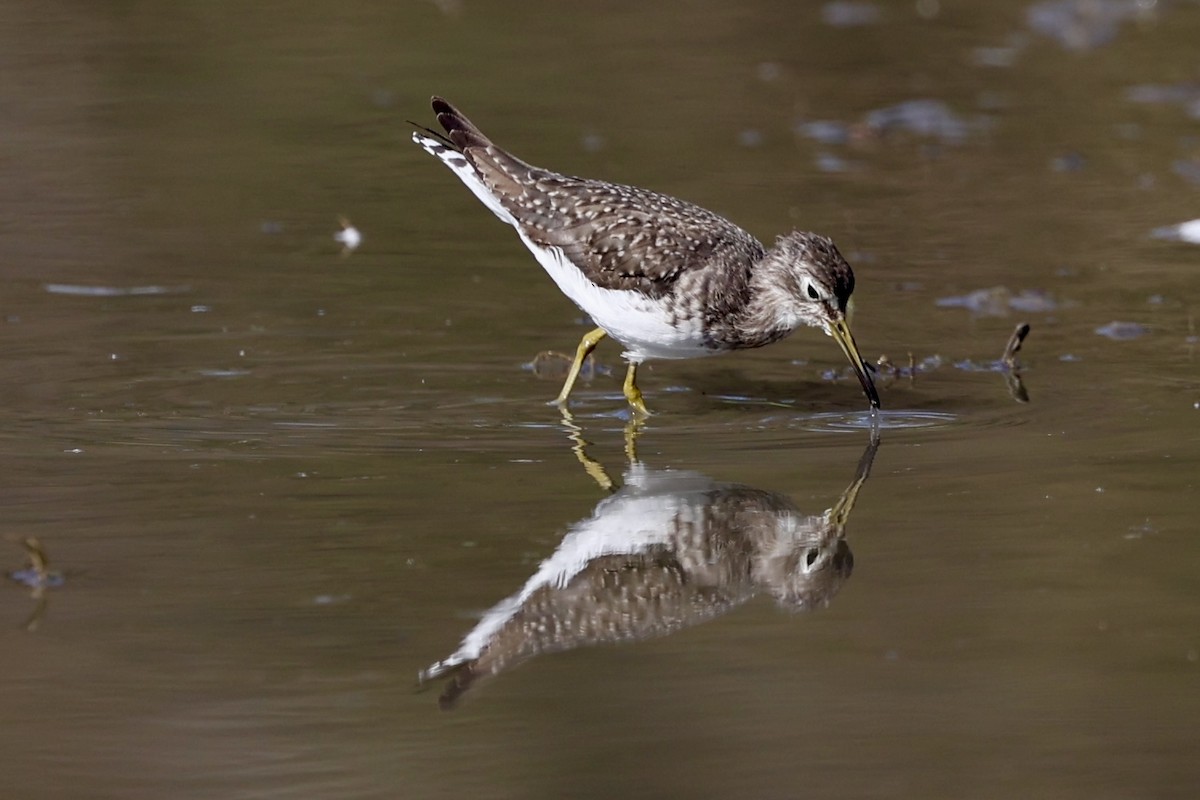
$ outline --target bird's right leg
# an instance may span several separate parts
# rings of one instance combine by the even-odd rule
[[[623,388],[624,395],[637,416],[644,418],[650,416],[650,412],[645,405],[642,393],[636,383],[636,374],[638,363],[631,361],[628,366],[627,372]]]

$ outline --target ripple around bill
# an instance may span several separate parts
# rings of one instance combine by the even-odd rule
[[[868,411],[819,413],[792,420],[789,426],[816,432],[838,432],[876,429],[883,430],[912,429],[946,427],[958,421],[958,416],[949,413],[932,411],[900,410],[896,411],[882,410],[873,414]]]

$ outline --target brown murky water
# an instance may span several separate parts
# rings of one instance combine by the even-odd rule
[[[1200,396],[1195,323],[1200,247],[1148,237],[1151,230],[1197,216],[1200,123],[1193,102],[1200,9],[1195,3],[985,4],[690,4],[684,9],[466,2],[254,8],[227,3],[124,6],[9,4],[0,8],[0,260],[1,570],[26,567],[22,539],[37,538],[62,579],[0,585],[0,779],[9,797],[1060,797],[1193,797],[1200,778],[1200,543],[1196,523]],[[405,117],[426,122],[431,92],[450,96],[500,141],[536,163],[665,190],[724,212],[764,239],[795,225],[833,235],[857,269],[855,332],[864,352],[918,372],[880,380],[886,416],[870,474],[849,506],[869,441],[860,392],[828,338],[807,332],[759,352],[652,366],[641,381],[654,410],[628,465],[616,346],[601,346],[599,374],[580,389],[573,427],[544,404],[559,388],[525,367],[541,349],[571,350],[584,327],[518,242],[441,167],[409,142]],[[495,633],[493,676],[417,681],[418,672]],[[1033,325],[1020,359],[1026,403],[993,364],[1018,320]],[[331,238],[343,213],[366,237],[348,256]],[[454,711],[441,711],[438,697],[462,690]],[[612,496],[588,471],[624,486]]]

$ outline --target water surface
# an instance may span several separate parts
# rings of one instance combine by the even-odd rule
[[[1113,4],[1099,22],[1069,4],[885,5],[865,14],[780,3],[692,4],[685,10],[436,3],[387,6],[352,2],[258,10],[222,3],[115,9],[8,5],[0,13],[7,158],[0,161],[2,571],[25,569],[24,538],[38,539],[63,585],[5,581],[0,606],[0,747],[11,796],[88,797],[1191,797],[1197,781],[1200,652],[1195,505],[1199,465],[1195,245],[1150,238],[1151,230],[1196,216],[1196,121],[1180,89],[1194,73],[1200,11],[1194,4]],[[511,234],[409,139],[404,119],[427,121],[431,93],[446,94],[519,156],[569,172],[647,185],[715,208],[766,240],[794,225],[832,235],[856,269],[854,336],[872,361],[883,355],[878,452],[837,537],[854,559],[835,589],[796,609],[760,582],[703,582],[701,566],[730,565],[728,578],[764,564],[721,498],[755,497],[793,524],[836,516],[872,436],[861,393],[829,339],[810,331],[758,352],[649,366],[640,381],[656,414],[638,431],[631,465],[616,346],[605,344],[566,421],[549,405],[558,381],[527,368],[541,350],[572,351],[585,325]],[[699,549],[656,544],[597,565],[599,579],[641,581],[647,566],[721,600],[719,613],[675,614],[648,635],[542,651],[473,685],[450,712],[438,708],[445,679],[418,682],[418,673],[453,652],[490,609],[516,593],[639,471],[713,496],[688,506]],[[996,362],[1018,321],[1033,326],[1019,357],[1022,397]],[[344,214],[364,235],[349,255],[333,238]]]

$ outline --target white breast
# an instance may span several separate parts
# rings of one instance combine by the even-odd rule
[[[534,243],[518,228],[518,235],[563,293],[591,317],[594,322],[627,348],[624,355],[631,362],[638,363],[650,359],[680,359],[714,354],[718,351],[706,347],[702,331],[698,323],[690,323],[684,320],[673,326],[664,303],[636,292],[601,288],[590,282],[579,269],[566,259],[561,248],[542,246]]]

